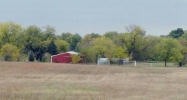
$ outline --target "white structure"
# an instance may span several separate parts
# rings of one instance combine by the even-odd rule
[[[108,58],[98,58],[97,63],[99,65],[110,65],[110,60],[109,62]]]

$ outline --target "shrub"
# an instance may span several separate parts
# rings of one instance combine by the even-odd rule
[[[71,54],[72,62],[74,64],[80,62],[82,59],[80,55],[77,55]]]
[[[29,57],[28,58],[30,62],[33,62],[34,60],[34,54],[31,50],[29,53]]]
[[[18,61],[19,55],[20,55],[19,52],[20,50],[15,46],[11,44],[5,44],[5,46],[4,44],[0,50],[1,52],[0,53],[4,58],[5,61]]]
[[[42,62],[50,62],[51,60],[51,54],[47,53],[45,53],[42,58]]]
[[[7,54],[4,56],[4,60],[7,61],[11,61],[11,56]]]

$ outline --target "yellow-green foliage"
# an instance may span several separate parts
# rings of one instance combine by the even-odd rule
[[[82,59],[80,55],[77,55],[71,54],[72,62],[74,64],[80,62]]]
[[[63,40],[58,39],[54,41],[57,48],[57,50],[59,53],[68,51],[69,47],[69,43],[67,43],[67,42]]]
[[[93,58],[103,57],[106,57],[110,59],[112,58],[114,54],[114,50],[116,47],[116,46],[113,42],[113,41],[106,37],[102,36],[103,37],[96,38],[91,41],[89,48],[90,54],[91,52],[93,56],[97,56]]]
[[[118,47],[116,48],[115,48],[114,52],[114,56],[117,58],[123,58],[121,59],[126,58],[128,57],[127,50],[122,48],[123,47]]]
[[[83,44],[85,45],[82,46],[81,53],[82,53],[87,56],[86,57],[86,58],[93,62],[96,62],[97,60],[97,58],[104,57],[108,58],[110,60],[113,58],[126,58],[128,55],[126,48],[119,47],[116,45],[115,45],[114,41],[107,37],[103,36],[101,37],[100,37],[89,39],[89,41]],[[83,40],[84,42],[84,39]]]
[[[161,60],[168,61],[181,61],[183,57],[183,55],[181,53],[182,47],[180,43],[180,42],[175,39],[169,38],[161,38],[160,41],[161,42],[157,45],[156,52],[158,54],[158,58]]]
[[[1,52],[0,51],[1,56],[5,56],[4,57],[8,56],[11,57],[7,60],[12,61],[18,60],[19,56],[19,52],[20,50],[15,46],[11,44],[5,44],[5,46],[4,44],[0,50]]]
[[[21,40],[18,40],[18,37],[21,33],[22,35],[23,30],[21,26],[22,25],[17,24],[13,22],[7,22],[3,23],[0,23],[0,46],[7,44],[5,43],[10,43],[14,45],[20,46],[22,43],[18,43],[16,42]]]

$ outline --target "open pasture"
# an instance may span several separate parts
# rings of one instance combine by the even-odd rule
[[[187,68],[171,67],[151,67],[139,66],[135,67],[115,66],[108,66],[86,65],[58,64],[44,63],[12,62],[0,62],[0,100],[186,100],[187,96]]]

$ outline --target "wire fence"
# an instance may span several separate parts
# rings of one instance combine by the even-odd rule
[[[157,67],[165,67],[165,62],[149,62],[151,63],[145,62],[137,62],[137,66],[144,66]],[[167,62],[166,67],[179,67],[179,63]],[[187,67],[187,64],[183,64],[185,65],[182,65],[182,67]]]

